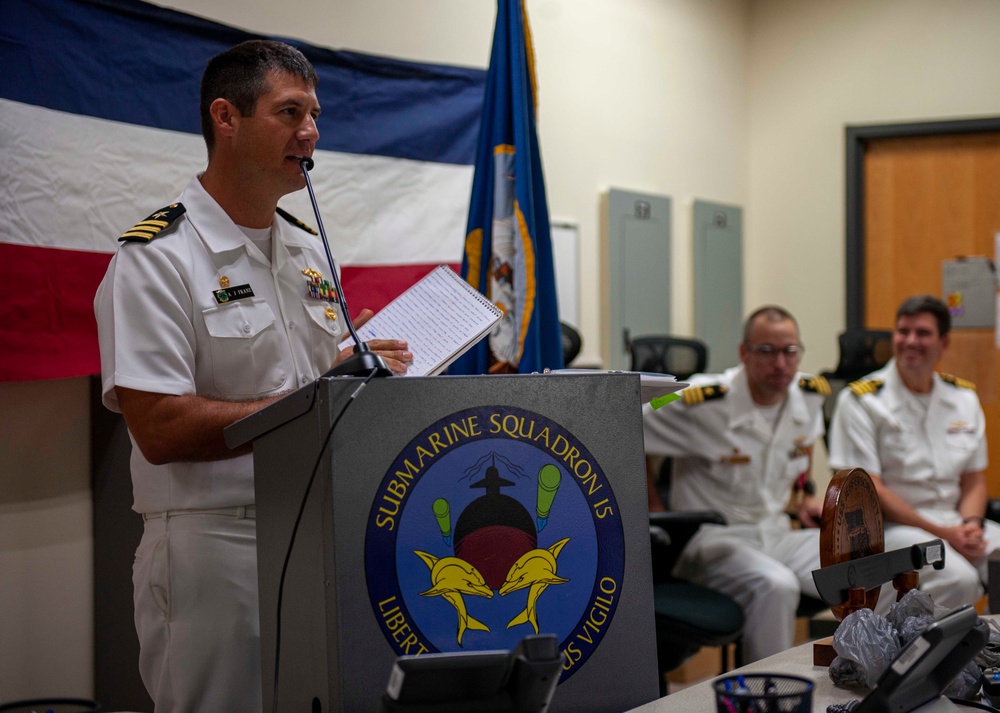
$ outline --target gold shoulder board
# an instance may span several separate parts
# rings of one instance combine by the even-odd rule
[[[827,380],[822,376],[807,376],[800,377],[798,384],[800,388],[806,392],[816,393],[825,396],[829,396],[831,392],[830,386]]]
[[[138,242],[147,243],[154,239],[160,232],[167,228],[182,215],[187,211],[181,203],[174,203],[155,212],[145,219],[141,221],[117,238],[119,242]]]
[[[884,385],[884,381],[880,379],[873,379],[871,380],[861,380],[850,383],[848,387],[856,396],[860,397],[869,394],[876,394]]]
[[[728,388],[722,385],[707,385],[705,386],[697,386],[684,389],[681,394],[687,406],[692,406],[712,400],[722,398],[727,394]]]
[[[940,373],[939,375],[943,381],[957,387],[968,389],[975,391],[976,387],[975,383],[965,379],[960,378],[950,374]]]
[[[318,232],[314,229],[301,221],[286,211],[277,206],[276,210],[277,214],[293,225],[313,235],[318,235]]]

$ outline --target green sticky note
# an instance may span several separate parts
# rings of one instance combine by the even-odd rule
[[[649,400],[649,404],[653,410],[657,410],[663,406],[681,398],[681,393],[679,392],[669,394]]]

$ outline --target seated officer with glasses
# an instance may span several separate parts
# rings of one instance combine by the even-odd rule
[[[757,310],[746,320],[739,350],[741,365],[716,375],[696,375],[678,401],[644,414],[644,433],[651,511],[665,509],[655,489],[652,456],[672,457],[671,510],[716,510],[726,518],[727,526],[702,526],[684,550],[676,568],[676,575],[728,594],[743,607],[747,618],[744,633],[746,663],[788,649],[793,643],[795,614],[801,591],[818,597],[810,572],[819,566],[819,521],[823,503],[807,494],[799,505],[799,519],[809,529],[793,529],[786,510],[794,484],[810,470],[813,444],[823,435],[822,403],[830,388],[824,379],[797,372],[804,351],[795,319],[781,307],[767,306]]]
[[[936,604],[951,608],[977,602],[984,592],[982,583],[987,581],[987,555],[1000,545],[1000,526],[984,519],[987,504],[985,418],[973,383],[935,371],[937,363],[949,346],[951,321],[948,307],[934,296],[920,295],[906,299],[898,308],[892,342],[893,358],[881,369],[848,386],[839,394],[830,432],[830,463],[832,467],[863,467],[873,478],[885,520],[885,549],[889,551],[940,537],[946,544],[945,568],[920,570],[920,589],[930,593]],[[879,611],[891,604],[892,587],[884,587]]]

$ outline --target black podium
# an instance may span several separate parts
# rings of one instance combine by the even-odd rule
[[[254,440],[264,709],[271,709],[278,585],[293,527],[311,472],[328,437],[288,565],[281,621],[279,711],[378,711],[396,657],[406,654],[511,649],[527,634],[555,634],[566,659],[550,711],[622,711],[656,698],[658,689],[638,375],[595,373],[512,376],[374,379],[351,401],[361,379],[323,378],[226,429],[230,446]]]

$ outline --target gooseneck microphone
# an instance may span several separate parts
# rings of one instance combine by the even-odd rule
[[[349,332],[355,343],[354,354],[322,375],[326,377],[335,376],[368,376],[375,370],[375,376],[391,376],[392,372],[381,357],[373,352],[369,348],[359,337],[354,327],[347,307],[346,300],[331,251],[309,174],[314,165],[314,161],[308,157],[299,158],[300,167],[305,178],[306,184],[331,273],[332,278]]]

